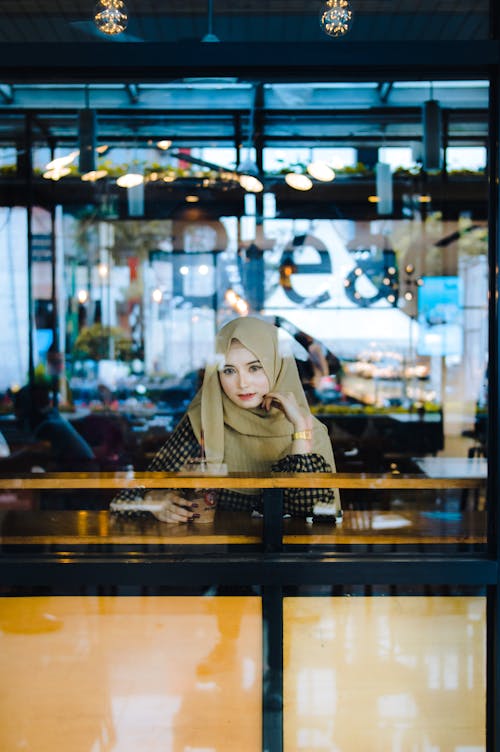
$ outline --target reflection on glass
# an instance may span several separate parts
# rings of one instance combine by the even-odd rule
[[[383,752],[398,749],[420,752],[468,749],[479,752],[485,748],[485,599],[477,597],[417,597],[286,598],[284,614],[284,659],[285,747],[287,751],[304,749]]]
[[[225,597],[114,598],[110,597],[0,598],[1,670],[0,749],[35,749],[42,752],[71,748],[72,752],[89,752],[93,750],[146,750],[150,752],[184,752],[189,749],[226,750],[229,738],[233,749],[245,752],[261,752],[261,639],[259,598]]]

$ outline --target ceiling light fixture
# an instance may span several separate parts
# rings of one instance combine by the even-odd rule
[[[258,176],[259,172],[257,165],[250,157],[250,148],[246,158],[237,168],[238,181],[244,190],[253,193],[263,192],[264,186]]]
[[[159,140],[156,144],[157,148],[158,148],[164,151],[169,149],[172,145],[172,141],[167,139],[161,139],[163,140]]]
[[[47,170],[43,173],[43,179],[50,179],[57,182],[60,178],[67,176],[71,171],[69,167],[65,166]]]
[[[56,158],[52,160],[45,166],[45,170],[49,171],[52,170],[60,170],[61,168],[69,166],[76,158],[79,154],[78,149],[64,156]]]
[[[126,173],[118,178],[116,181],[117,185],[124,188],[131,188],[135,186],[139,185],[144,182],[144,175],[137,173]]]
[[[238,179],[241,186],[245,191],[252,193],[258,193],[262,192],[264,188],[263,184],[259,178],[254,174],[250,174],[250,171],[246,171],[242,174],[240,174]]]
[[[321,182],[329,182],[334,180],[335,176],[334,170],[325,163],[320,161],[316,161],[310,163],[307,167],[307,172],[315,179]]]
[[[430,99],[424,102],[422,106],[423,162],[423,169],[426,171],[440,171],[442,168],[443,155],[442,144],[442,112],[439,101],[433,99],[433,86],[431,82],[430,93]]]
[[[377,215],[389,215],[393,213],[393,181],[391,167],[389,163],[377,162],[375,166],[376,184],[376,194],[380,200],[377,203]]]
[[[320,19],[320,25],[325,34],[331,37],[336,38],[344,36],[350,30],[353,18],[353,13],[350,7],[348,0],[327,0],[326,4],[321,12]]]
[[[243,189],[248,192],[255,193],[261,193],[264,189],[264,185],[259,176],[260,171],[258,166],[251,156],[251,151],[254,146],[255,126],[255,114],[257,95],[257,87],[253,87],[248,123],[247,153],[246,157],[237,167],[237,179]]]
[[[285,175],[285,182],[292,188],[296,190],[302,191],[306,191],[310,190],[313,186],[311,179],[306,175],[298,173],[290,172]]]
[[[94,21],[98,30],[108,35],[116,35],[121,33],[127,28],[128,22],[128,12],[124,2],[121,0],[101,0],[95,5],[94,16]]]
[[[89,95],[88,88],[86,88],[86,107],[78,112],[79,156],[79,172],[83,174],[97,170],[96,169],[97,125],[97,118],[96,111],[88,106],[88,99]]]
[[[202,42],[207,43],[216,43],[220,42],[219,38],[213,33],[213,0],[208,0],[207,14],[207,18],[208,28],[207,32],[201,40]]]
[[[105,177],[108,173],[108,171],[104,169],[97,170],[93,170],[81,175],[81,180],[85,182],[95,182]]]

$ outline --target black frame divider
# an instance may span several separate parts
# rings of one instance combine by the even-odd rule
[[[500,331],[498,316],[500,224],[500,74],[499,3],[490,2],[494,38],[485,42],[461,43],[370,44],[336,46],[334,55],[327,44],[308,46],[300,56],[296,49],[262,45],[250,54],[248,47],[233,45],[210,45],[195,49],[190,46],[110,45],[74,45],[62,48],[58,45],[4,45],[0,51],[0,76],[4,80],[104,80],[111,79],[139,81],[142,76],[163,81],[189,75],[236,75],[265,81],[277,78],[288,80],[379,80],[459,78],[489,78],[491,92],[489,146],[489,306],[488,545],[484,554],[434,555],[430,553],[331,553],[323,550],[293,551],[283,547],[283,492],[272,488],[265,492],[262,550],[227,547],[227,551],[149,551],[146,546],[130,546],[118,551],[87,551],[83,549],[37,553],[22,547],[4,547],[0,555],[0,585],[7,594],[23,587],[25,593],[44,586],[60,592],[81,586],[139,586],[187,588],[194,585],[226,585],[261,587],[263,622],[263,744],[266,752],[280,752],[283,748],[283,591],[285,587],[358,584],[479,586],[486,588],[487,632],[486,752],[500,752],[500,539],[499,532],[500,468],[499,415],[500,371],[499,367]]]
[[[488,387],[488,484],[487,489],[488,511],[488,544],[489,558],[497,562],[497,578],[495,583],[487,588],[487,620],[486,651],[487,661],[486,726],[487,752],[500,750],[500,715],[498,711],[500,700],[500,572],[498,567],[500,560],[499,510],[500,488],[499,474],[500,448],[499,436],[500,414],[499,406],[500,382],[499,356],[500,350],[500,329],[498,300],[499,290],[500,224],[499,218],[500,204],[499,178],[500,172],[500,66],[492,67],[490,78],[489,147],[489,230],[488,243],[489,265],[489,338]],[[500,15],[498,4],[493,4],[492,9],[497,28]]]

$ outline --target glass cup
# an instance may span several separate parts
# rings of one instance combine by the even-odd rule
[[[190,508],[193,504],[197,504],[197,507],[193,509],[194,514],[199,515],[191,522],[203,524],[211,523],[214,521],[217,504],[217,495],[215,490],[210,488],[193,488],[185,490],[185,496],[188,501]],[[227,466],[222,463],[210,463],[203,459],[199,458],[194,458],[185,463],[180,470],[190,475],[218,475],[227,474]]]

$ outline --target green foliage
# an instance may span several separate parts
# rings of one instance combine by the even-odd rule
[[[89,359],[97,361],[104,359],[112,358],[116,360],[129,361],[132,359],[132,340],[118,327],[114,327],[104,326],[98,323],[82,329],[75,342],[73,354],[75,360]],[[110,338],[112,341],[112,348],[110,348]]]
[[[47,372],[46,367],[44,363],[40,363],[35,366],[34,372],[34,380],[35,384],[43,386],[51,386],[51,378]]]

